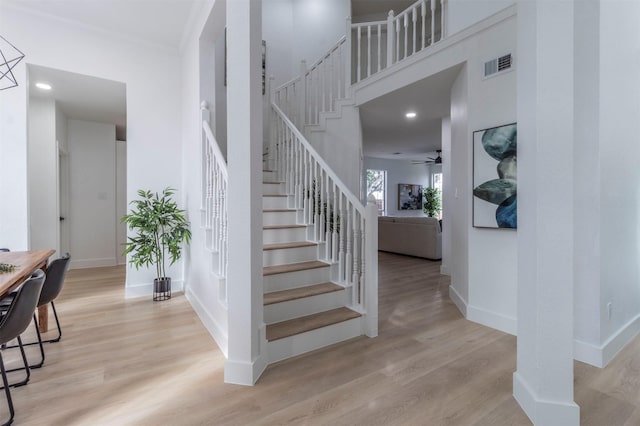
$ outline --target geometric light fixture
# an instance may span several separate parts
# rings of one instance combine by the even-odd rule
[[[22,52],[0,35],[0,90],[2,90],[18,86],[18,84],[12,70],[25,56]]]

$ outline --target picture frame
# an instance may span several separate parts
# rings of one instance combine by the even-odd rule
[[[505,125],[474,131],[472,141],[473,146],[472,197],[472,226],[480,228],[492,228],[517,229],[517,123],[511,123]]]
[[[398,210],[422,210],[422,185],[400,183],[398,186]]]

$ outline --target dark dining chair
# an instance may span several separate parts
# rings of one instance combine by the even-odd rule
[[[14,387],[24,385],[29,381],[30,375],[30,371],[20,335],[24,332],[30,322],[37,305],[44,282],[45,276],[44,271],[38,270],[27,281],[23,283],[15,293],[11,303],[0,319],[0,344],[5,344],[13,339],[17,339],[26,373],[26,377],[23,381],[13,384],[9,384],[2,354],[0,350],[0,371],[6,396],[10,414],[10,419],[2,425],[9,425],[13,422],[14,414],[14,406],[11,398],[10,387]]]
[[[0,252],[10,252],[10,249],[6,248],[0,248]]]
[[[64,256],[51,262],[48,267],[44,283],[37,306],[40,307],[50,303],[54,314],[59,335],[55,338],[47,340],[42,340],[37,320],[37,315],[34,310],[33,319],[36,331],[37,341],[23,344],[23,346],[28,346],[38,344],[40,350],[41,358],[38,363],[28,365],[32,369],[39,368],[43,365],[45,358],[43,343],[49,343],[58,342],[61,338],[62,332],[54,301],[60,293],[63,286],[66,273],[71,258],[68,252]],[[10,303],[16,293],[12,293],[0,301],[0,311],[4,310]],[[21,369],[20,367],[9,371],[15,371]],[[12,348],[17,346],[7,346],[7,348]]]

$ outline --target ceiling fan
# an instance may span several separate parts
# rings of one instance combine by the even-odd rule
[[[437,150],[437,158],[427,157],[427,160],[412,160],[411,163],[414,164],[440,164],[442,163],[441,150]]]

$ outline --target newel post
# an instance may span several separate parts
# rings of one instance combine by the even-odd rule
[[[300,66],[300,75],[301,93],[299,97],[299,102],[300,102],[298,110],[299,122],[297,125],[302,130],[307,121],[307,77],[306,79],[307,69],[306,60],[302,60]]]
[[[390,10],[388,14],[387,21],[387,67],[389,67],[393,64],[394,52],[395,40],[394,17],[394,11]]]
[[[365,257],[365,303],[366,315],[365,334],[369,337],[376,337],[378,334],[378,209],[375,197],[370,195],[366,208],[365,227],[366,236],[365,239],[366,243],[365,248],[366,252]]]
[[[200,106],[201,112],[201,118],[202,120],[207,122],[208,124],[210,121],[210,110],[209,110],[207,101],[202,101]]]
[[[352,81],[352,59],[353,55],[352,36],[352,19],[350,16],[346,18],[345,47],[346,45],[345,54],[345,72],[344,85],[345,83],[344,92],[346,98],[349,92]]]

